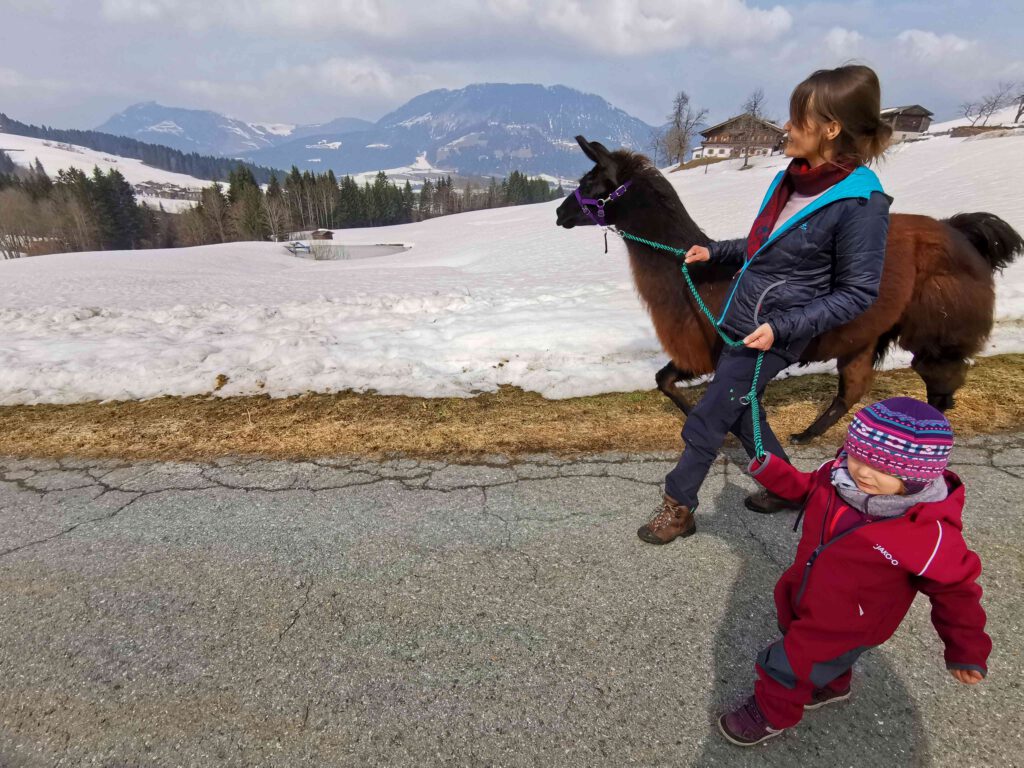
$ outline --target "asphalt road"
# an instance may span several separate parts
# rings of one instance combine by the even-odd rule
[[[811,714],[793,733],[748,751],[722,741],[712,722],[722,707],[740,701],[752,684],[754,655],[776,632],[770,590],[796,546],[792,515],[757,516],[741,506],[753,483],[729,460],[718,463],[707,484],[695,537],[660,548],[644,544],[634,534],[656,505],[672,455],[605,455],[572,461],[543,456],[471,466],[409,461],[374,463],[347,460],[294,463],[233,459],[207,464],[0,460],[0,766],[872,766],[1024,766],[1022,582],[1024,435],[985,438],[957,446],[953,459],[968,488],[965,535],[984,560],[985,605],[995,646],[988,680],[972,688],[955,683],[945,670],[923,597],[892,641],[860,661],[851,702]],[[809,470],[826,457],[823,447],[801,450],[796,463]]]

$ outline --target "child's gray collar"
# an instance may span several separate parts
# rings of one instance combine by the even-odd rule
[[[903,514],[916,504],[943,501],[948,495],[948,489],[944,477],[939,476],[915,494],[897,495],[871,495],[860,490],[849,473],[845,453],[841,458],[840,464],[832,470],[831,476],[832,482],[838,493],[845,501],[860,512],[875,517],[892,518]]]

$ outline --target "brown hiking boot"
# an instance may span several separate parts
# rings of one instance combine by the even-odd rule
[[[662,503],[656,510],[655,517],[637,531],[639,538],[646,542],[654,544],[666,544],[678,537],[687,537],[696,532],[696,525],[690,508],[680,504],[668,495],[664,493]]]
[[[762,514],[773,514],[782,511],[797,511],[803,506],[799,503],[790,501],[774,494],[762,488],[746,497],[744,504],[747,509]]]

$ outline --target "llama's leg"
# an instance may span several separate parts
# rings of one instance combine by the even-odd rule
[[[915,355],[911,366],[923,379],[926,386],[928,403],[943,412],[955,406],[954,393],[965,383],[968,364],[964,358],[956,355],[938,359],[922,355]]]
[[[841,358],[837,361],[839,372],[838,393],[831,404],[819,418],[802,433],[791,435],[792,443],[805,443],[821,435],[837,422],[869,391],[874,375],[873,363],[874,347],[867,347],[852,355]]]
[[[678,382],[691,380],[696,377],[691,373],[680,369],[671,361],[656,374],[656,381],[658,389],[664,394],[686,415],[690,414],[692,407],[688,400],[679,393],[675,387]]]

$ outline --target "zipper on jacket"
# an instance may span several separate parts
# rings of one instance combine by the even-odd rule
[[[782,279],[772,283],[767,287],[766,287],[758,299],[756,304],[753,319],[754,328],[758,327],[757,319],[763,303],[768,293],[775,288],[786,283],[787,279]]]
[[[834,499],[838,495],[834,489],[830,493],[829,504],[822,525],[819,541],[819,545],[812,553],[805,565],[802,581],[793,605],[794,612],[799,605],[807,586],[810,571],[813,565],[823,551],[841,539],[868,525],[888,522],[901,519],[902,515],[895,517],[872,521],[850,529],[832,538],[828,542],[824,541],[825,528],[833,506]]]
[[[812,215],[831,204],[840,200],[849,199],[861,199],[862,205],[866,204],[868,198],[861,194],[835,196],[834,190],[846,181],[850,175],[827,190],[816,200],[807,206],[777,228],[746,262],[735,279],[732,289],[728,296],[723,309],[716,322],[719,327],[723,321],[728,311],[740,281],[747,268],[759,254],[795,225],[806,220]],[[774,180],[758,211],[758,216],[763,211],[768,201],[778,185]],[[882,191],[873,189],[868,193],[868,197],[875,191]]]

